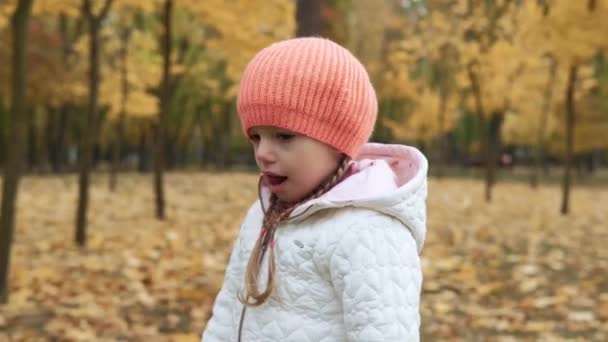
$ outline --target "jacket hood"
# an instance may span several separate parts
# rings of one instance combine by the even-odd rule
[[[417,149],[409,146],[373,143],[368,143],[363,146],[358,155],[352,162],[348,176],[328,192],[319,197],[301,204],[290,214],[290,221],[300,221],[318,211],[329,208],[352,207],[370,209],[396,218],[411,232],[416,242],[418,253],[422,249],[426,234],[426,207],[428,162],[424,155]],[[270,196],[270,190],[262,184],[260,190],[260,196],[266,209]]]

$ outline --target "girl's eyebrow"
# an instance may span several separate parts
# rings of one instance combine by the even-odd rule
[[[297,134],[293,132],[288,130],[278,128],[274,130],[275,133],[286,134],[294,135]]]
[[[280,134],[297,135],[297,133],[284,129],[276,127],[271,127],[267,128],[260,128],[262,129],[256,128],[252,128],[247,132],[249,136],[257,134],[259,135],[264,133],[269,134]]]

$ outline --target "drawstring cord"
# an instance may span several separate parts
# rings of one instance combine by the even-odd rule
[[[260,233],[263,239],[263,246],[262,250],[260,254],[259,263],[261,266],[267,247],[275,248],[274,234],[276,226],[270,233],[266,227],[262,227]],[[238,337],[237,342],[241,342],[242,332],[247,305],[243,304],[243,308],[241,312],[238,333]],[[261,194],[262,180],[262,176],[261,174],[258,183],[258,195],[263,213],[266,215],[266,209],[264,206],[264,202]],[[282,213],[279,222],[289,216],[295,207],[291,207],[291,209],[286,211]],[[294,219],[301,216],[315,205],[310,205],[312,206],[307,207],[303,212],[291,218]],[[351,162],[347,167],[345,174],[342,179],[346,177],[346,175],[352,166]]]
[[[238,342],[241,342],[242,331],[244,320],[245,312],[246,314],[247,305],[243,304],[243,308],[241,313],[238,332]],[[267,245],[268,247],[273,248],[275,247],[274,238],[274,234],[267,234],[267,229],[263,227],[260,233],[260,234],[264,236],[265,240],[268,236],[272,235],[272,240],[269,241]],[[260,266],[262,262],[266,251],[267,249],[265,244],[261,252],[259,262]]]
[[[241,342],[242,332],[245,314],[246,313],[247,305],[243,304],[243,308],[241,313],[238,332],[238,337],[237,342]],[[264,203],[261,194],[262,177],[260,176],[258,184],[258,194],[262,210],[266,214],[266,208],[264,208]],[[260,233],[265,240],[268,236],[268,231],[266,227],[262,227]],[[259,264],[261,264],[266,250],[266,248],[263,248],[260,255]],[[270,248],[274,248],[274,240],[271,240],[269,244]]]

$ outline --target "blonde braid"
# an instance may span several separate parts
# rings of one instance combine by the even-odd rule
[[[275,271],[274,234],[279,224],[283,221],[288,218],[292,211],[300,204],[321,196],[340,182],[347,173],[350,163],[349,157],[344,157],[335,172],[307,197],[295,203],[286,203],[282,202],[273,194],[270,200],[270,208],[265,212],[262,225],[262,229],[250,256],[247,266],[245,277],[245,289],[246,293],[243,297],[240,293],[237,299],[247,306],[260,306],[269,298],[274,288]],[[258,279],[264,254],[269,247],[267,286],[265,290],[260,292],[258,285]]]
[[[342,180],[348,171],[350,164],[351,159],[347,157],[344,157],[338,168],[331,178],[327,181],[322,183],[316,191],[313,191],[312,195],[304,201],[306,201],[319,197],[330,190]]]

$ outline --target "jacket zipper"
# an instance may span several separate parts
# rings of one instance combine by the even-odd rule
[[[241,342],[242,329],[244,320],[244,317],[246,309],[246,305],[243,304],[243,308],[241,314],[239,326],[238,335],[238,342]]]

